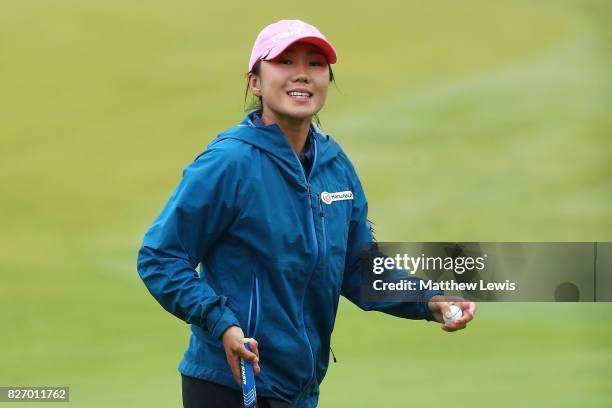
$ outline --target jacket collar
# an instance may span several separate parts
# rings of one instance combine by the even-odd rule
[[[303,170],[295,153],[277,124],[264,125],[257,127],[252,120],[251,114],[247,114],[238,125],[219,135],[218,140],[228,138],[237,139],[249,144],[263,151],[280,167],[303,185],[305,185]],[[315,157],[312,169],[310,175],[311,178],[315,175],[319,168],[335,158],[341,151],[339,145],[329,136],[321,131],[321,129],[312,122],[311,127],[313,145],[312,147]]]
[[[324,133],[315,124],[311,124],[314,160],[308,179],[306,179],[301,163],[278,125],[273,124],[256,127],[251,120],[250,115],[246,115],[238,125],[221,133],[210,143],[209,147],[224,139],[234,139],[250,145],[264,152],[276,165],[282,171],[283,177],[293,184],[298,185],[303,191],[307,189],[307,180],[311,180],[322,167],[343,151],[332,138]]]

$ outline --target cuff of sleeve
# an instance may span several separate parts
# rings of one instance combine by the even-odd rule
[[[428,291],[424,291],[422,296],[423,302],[422,300],[421,306],[424,310],[423,309],[423,314],[426,320],[429,321],[435,321],[435,319],[432,314],[428,306],[428,301],[429,303],[430,298],[436,295],[444,295],[444,292],[442,291],[426,290]]]
[[[233,313],[229,308],[226,307],[222,309],[222,313],[214,323],[209,325],[209,330],[213,336],[213,338],[220,339],[224,332],[231,326],[236,326],[241,327],[237,319]]]

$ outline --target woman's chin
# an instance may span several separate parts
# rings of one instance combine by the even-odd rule
[[[319,111],[312,108],[313,107],[309,107],[303,106],[305,107],[293,107],[289,109],[287,109],[286,114],[288,116],[292,118],[299,119],[309,119],[315,114]]]

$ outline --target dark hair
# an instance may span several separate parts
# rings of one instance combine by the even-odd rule
[[[251,102],[244,110],[249,113],[254,112],[258,112],[260,115],[263,110],[263,100],[261,96],[256,97],[254,95]],[[254,65],[250,72],[246,73],[247,82],[244,96],[245,106],[247,102],[248,94],[250,88],[248,78],[250,73],[257,76],[260,76],[261,60]],[[337,86],[331,66],[331,64],[328,64],[329,76],[329,82]],[[321,124],[317,114],[315,112],[314,116],[314,120],[317,126],[321,127]]]

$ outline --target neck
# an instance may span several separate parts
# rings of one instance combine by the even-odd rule
[[[261,118],[263,123],[267,125],[274,123],[278,125],[289,143],[298,156],[302,154],[305,146],[312,118],[312,116],[304,118],[298,118],[276,115],[270,112],[264,111]]]

